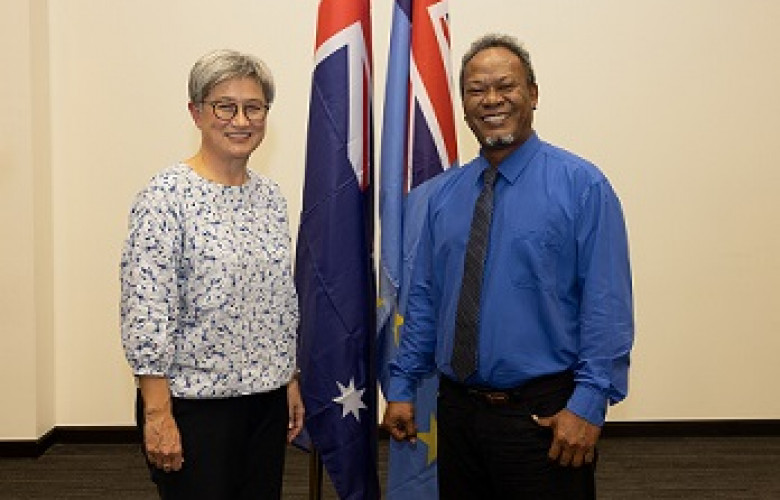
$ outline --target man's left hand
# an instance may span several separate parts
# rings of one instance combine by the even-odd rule
[[[553,440],[548,455],[550,459],[557,462],[562,466],[580,467],[584,464],[591,464],[595,458],[595,447],[601,432],[601,428],[576,415],[567,409],[564,409],[550,417],[542,417],[532,416],[538,425],[551,428],[553,435]]]

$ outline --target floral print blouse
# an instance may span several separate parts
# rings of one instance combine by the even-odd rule
[[[129,215],[129,233],[121,257],[121,335],[126,356],[135,375],[162,375],[168,377],[173,396],[191,398],[230,397],[268,391],[285,385],[292,376],[296,363],[297,298],[292,280],[289,226],[285,200],[275,182],[250,171],[248,181],[240,186],[226,186],[208,181],[182,163],[161,171],[137,196]]]

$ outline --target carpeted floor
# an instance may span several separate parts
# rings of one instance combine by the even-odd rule
[[[780,437],[635,438],[616,437],[602,439],[600,460],[598,468],[599,500],[639,500],[656,499],[715,500],[719,499],[760,500],[780,499]],[[65,499],[102,499],[115,500],[156,498],[155,491],[149,480],[138,445],[121,444],[88,445],[60,444],[52,447],[42,456],[36,459],[0,458],[0,499],[52,500]],[[308,499],[308,454],[291,447],[288,452],[283,499],[299,500]],[[387,441],[380,441],[380,479],[385,482]],[[337,498],[326,476],[323,492],[323,499]]]

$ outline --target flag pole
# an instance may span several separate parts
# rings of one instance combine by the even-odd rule
[[[323,466],[320,455],[316,450],[312,449],[310,453],[309,468],[309,500],[321,500],[322,496],[323,472]]]

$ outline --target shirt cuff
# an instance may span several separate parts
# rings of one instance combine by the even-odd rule
[[[137,377],[145,376],[162,377],[167,377],[167,374],[165,370],[157,367],[133,367],[133,375]]]
[[[416,382],[408,380],[402,377],[391,377],[388,382],[386,398],[388,402],[413,402],[415,397],[416,387]]]
[[[607,398],[601,391],[585,385],[577,385],[567,405],[568,410],[591,423],[600,427],[604,424],[606,414],[607,402]]]

